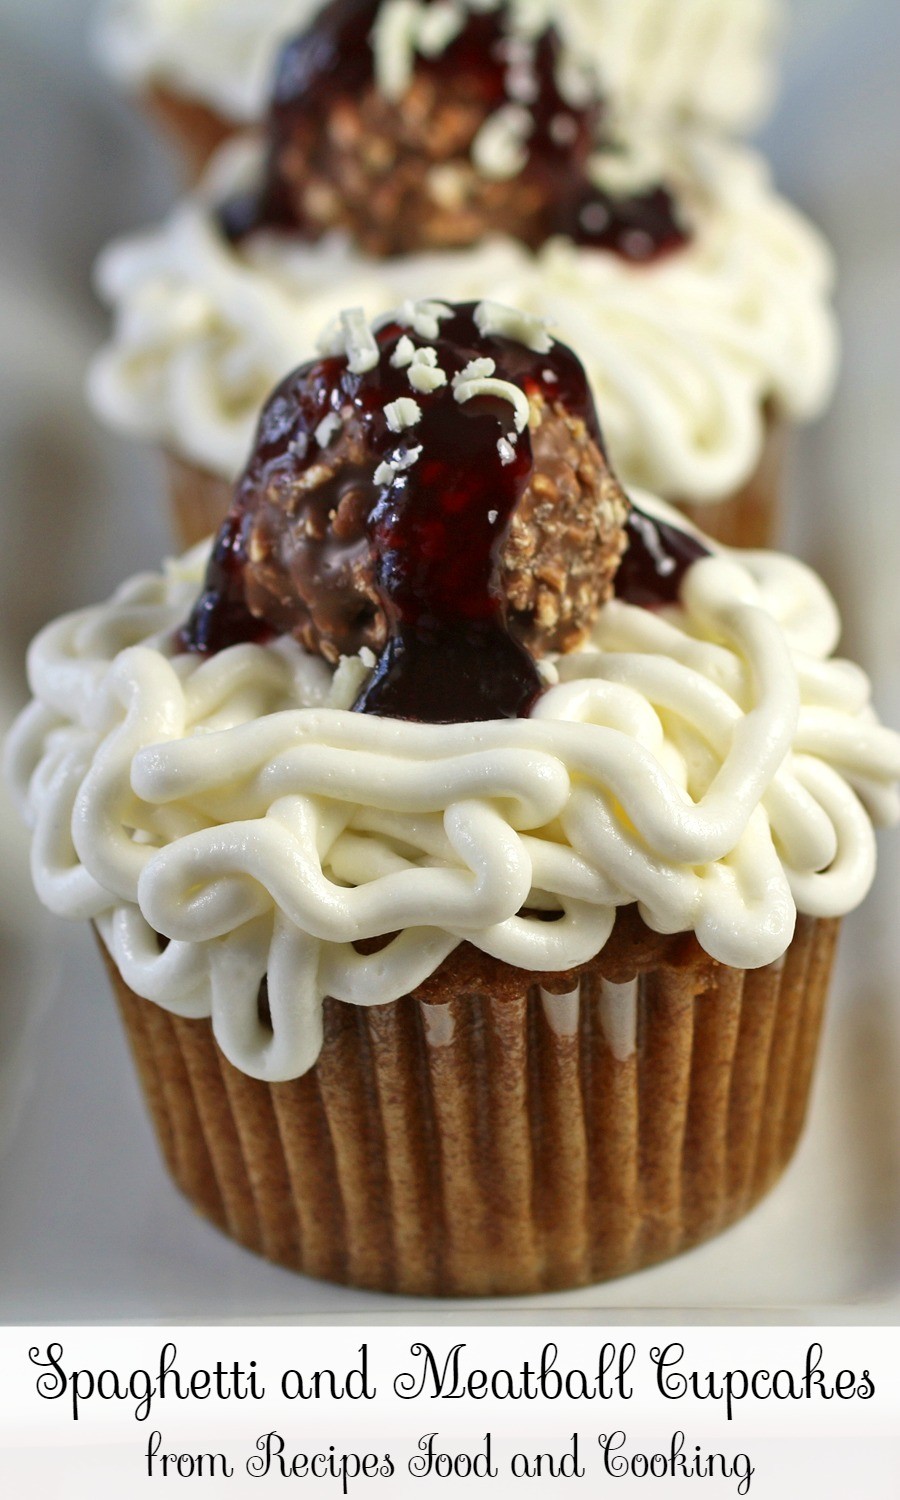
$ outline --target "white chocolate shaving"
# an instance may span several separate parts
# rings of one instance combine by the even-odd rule
[[[494,397],[510,402],[514,410],[516,427],[520,433],[528,426],[530,412],[528,398],[520,388],[512,383],[495,377],[496,363],[490,359],[478,359],[470,362],[453,380],[455,399],[461,404],[480,396]]]
[[[431,6],[422,5],[421,0],[387,0],[380,9],[370,37],[375,61],[375,79],[379,91],[388,101],[397,102],[402,98],[413,78],[416,53],[428,57],[438,57],[462,30],[466,21],[466,9],[458,0],[439,0]]]
[[[332,412],[327,415],[318,425],[315,431],[315,437],[320,448],[326,448],[337,433],[342,430],[343,425],[341,419],[336,413]]]
[[[409,85],[413,74],[418,31],[423,11],[418,0],[385,0],[379,10],[370,38],[375,62],[375,77],[378,90],[386,99],[396,102],[402,97]]]
[[[404,334],[398,342],[390,361],[392,366],[399,369],[408,367],[412,363],[416,353],[416,349],[410,338]]]
[[[317,348],[320,353],[327,356],[347,355],[348,367],[352,373],[363,374],[377,366],[379,358],[379,350],[363,308],[353,308],[342,312],[327,325],[317,341]]]
[[[519,309],[513,309],[495,301],[484,300],[477,307],[474,314],[474,321],[479,332],[483,337],[498,336],[518,342],[536,353],[549,353],[553,347],[554,341],[547,331],[547,324],[544,319]]]
[[[454,0],[437,0],[430,7],[422,12],[417,29],[416,42],[417,50],[426,57],[434,57],[441,54],[463,29],[466,23],[466,13],[464,5]]]
[[[453,316],[452,308],[443,303],[424,300],[417,301],[406,300],[396,315],[396,321],[402,326],[411,328],[421,338],[433,340],[440,336],[440,322]]]
[[[496,362],[490,357],[472,359],[460,373],[454,377],[454,388],[461,381],[467,381],[494,376],[496,369]]]
[[[438,364],[437,351],[431,347],[416,349],[409,368],[408,377],[410,384],[414,390],[426,394],[434,392],[447,384],[447,374]]]
[[[516,35],[531,40],[535,39],[551,24],[553,17],[549,0],[511,0],[509,23],[511,31]]]
[[[419,445],[409,449],[404,453],[382,462],[375,471],[374,482],[378,485],[386,485],[391,484],[398,474],[404,472],[410,468],[417,462],[423,451],[423,446]]]
[[[448,162],[431,167],[428,172],[427,181],[429,195],[433,202],[444,210],[453,211],[459,209],[465,201],[468,192],[471,175],[470,170],[456,162]]]
[[[401,397],[389,404],[384,409],[388,425],[391,431],[398,433],[417,424],[421,420],[422,412],[420,407],[414,399],[407,397]]]
[[[533,130],[534,122],[530,111],[518,103],[503,106],[488,117],[477,134],[471,148],[472,159],[477,169],[488,179],[500,181],[515,178],[524,168],[528,159],[526,143]]]
[[[362,374],[374,368],[378,364],[379,350],[363,308],[354,308],[341,313],[341,320],[345,330],[349,369],[353,373]]]

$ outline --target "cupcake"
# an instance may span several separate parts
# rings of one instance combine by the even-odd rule
[[[248,138],[224,149],[200,191],[182,202],[161,229],[113,246],[99,263],[98,286],[115,313],[114,336],[93,367],[91,390],[95,410],[120,430],[155,441],[168,455],[181,540],[193,543],[219,523],[248,452],[257,413],[269,389],[305,356],[322,321],[353,305],[385,312],[405,298],[424,299],[436,285],[458,299],[490,297],[550,321],[563,337],[577,338],[601,404],[610,456],[622,478],[702,515],[705,530],[732,544],[762,545],[775,531],[782,440],[787,424],[816,416],[828,398],[835,367],[831,258],[815,231],[772,190],[762,159],[743,148],[701,135],[616,123],[580,54],[550,28],[529,28],[510,4],[453,15],[434,9],[404,31],[384,0],[336,1],[282,52],[265,145]]]
[[[313,19],[323,0],[109,0],[105,0],[96,34],[100,56],[113,77],[137,95],[180,146],[190,171],[196,173],[226,136],[260,121],[266,112],[270,80],[281,45]],[[780,0],[661,0],[569,0],[563,10],[578,48],[595,62],[606,84],[627,108],[684,119],[699,119],[727,130],[742,130],[759,123],[772,97]]]
[[[322,356],[286,377],[263,410],[253,453],[219,534],[161,572],[132,580],[108,603],[48,626],[29,654],[33,700],[12,734],[6,761],[33,827],[37,891],[56,913],[95,923],[166,1163],[193,1205],[243,1245],[309,1275],[386,1291],[447,1296],[538,1292],[617,1276],[687,1249],[741,1217],[778,1178],[801,1132],[839,919],[865,896],[876,865],[873,825],[897,820],[900,738],[877,724],[863,673],[832,655],[840,631],[834,603],[809,568],[776,554],[731,552],[706,539],[657,499],[621,489],[609,465],[583,366],[539,321],[495,303],[411,305],[373,328],[349,311],[327,331]]]

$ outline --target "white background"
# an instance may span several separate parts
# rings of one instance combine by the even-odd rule
[[[98,598],[134,569],[153,565],[168,545],[153,459],[95,428],[81,401],[84,362],[103,337],[106,323],[89,290],[90,263],[103,241],[164,211],[175,187],[171,165],[142,122],[94,71],[85,47],[86,0],[0,0],[0,138],[0,331],[5,351],[0,526],[0,726],[24,695],[22,660],[27,639],[44,620],[66,608]],[[172,1188],[157,1159],[89,934],[40,917],[28,889],[24,836],[0,799],[0,1322],[341,1318],[351,1322],[419,1316],[421,1305],[313,1284],[256,1260],[194,1218]],[[845,650],[872,671],[883,716],[900,725],[900,438],[900,192],[900,9],[895,0],[810,0],[798,6],[781,105],[764,138],[784,188],[821,222],[838,248],[846,349],[843,382],[831,417],[796,442],[792,542],[827,576],[845,611]],[[887,837],[876,895],[848,925],[810,1130],[788,1178],[759,1211],[719,1241],[656,1271],[591,1291],[505,1305],[496,1315],[547,1319],[897,1322],[900,1311],[900,923],[900,839]]]

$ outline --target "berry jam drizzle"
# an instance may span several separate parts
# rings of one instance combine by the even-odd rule
[[[677,603],[685,574],[693,563],[708,555],[708,549],[698,539],[670,524],[650,517],[633,503],[626,524],[628,547],[619,565],[615,580],[615,597],[627,603],[650,610]]]
[[[510,5],[502,4],[490,12],[470,12],[460,33],[435,57],[415,55],[416,76],[427,79],[451,101],[459,92],[479,106],[482,122],[508,104],[527,109],[531,122],[525,165],[517,177],[529,205],[518,223],[495,226],[537,248],[553,235],[565,235],[582,246],[606,249],[632,261],[647,262],[682,247],[689,239],[670,191],[661,184],[640,192],[617,195],[592,182],[589,167],[598,145],[605,105],[597,86],[590,85],[585,102],[575,107],[559,89],[563,49],[558,31],[552,26],[529,42],[511,32]],[[263,228],[316,240],[323,227],[310,221],[298,206],[296,186],[283,169],[287,160],[293,171],[318,150],[341,102],[354,103],[377,83],[372,33],[384,0],[331,0],[308,30],[286,44],[280,56],[268,120],[267,162],[262,187],[234,197],[220,212],[224,233],[235,242]]]
[[[510,631],[501,579],[501,555],[514,512],[534,472],[529,427],[516,435],[514,405],[493,393],[458,402],[452,379],[475,359],[494,361],[495,376],[581,420],[602,454],[602,437],[583,367],[569,348],[556,342],[549,353],[537,353],[515,340],[476,333],[473,304],[464,304],[440,317],[438,335],[426,337],[394,321],[377,331],[377,363],[363,375],[350,372],[347,357],[330,357],[302,367],[279,387],[261,417],[256,449],[213,551],[202,595],[179,639],[181,649],[206,654],[294,629],[298,612],[289,581],[302,576],[307,608],[317,608],[308,586],[340,610],[346,603],[338,579],[338,512],[351,485],[364,514],[360,534],[389,637],[354,709],[389,717],[445,724],[527,716],[543,686],[534,659]],[[616,596],[649,608],[675,599],[685,570],[705,549],[675,529],[634,511],[628,516],[629,547],[616,579]],[[290,556],[281,576],[288,588],[248,598],[247,577],[262,551],[259,517],[275,513],[280,531],[267,545]],[[413,390],[400,342],[432,349],[448,382],[430,393]],[[327,471],[326,457],[337,428],[352,430],[351,461]],[[389,423],[386,408],[402,398],[416,401],[421,417],[397,433]],[[310,567],[305,553],[307,533],[323,536],[320,517],[329,517],[329,532]],[[324,471],[326,477],[303,489],[303,476]]]

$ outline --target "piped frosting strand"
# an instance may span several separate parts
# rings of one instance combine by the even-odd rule
[[[637,901],[647,923],[661,932],[693,931],[712,957],[743,968],[764,965],[786,951],[797,909],[814,916],[842,915],[863,898],[875,872],[874,823],[897,820],[900,739],[875,721],[864,674],[830,657],[837,637],[837,612],[822,585],[803,565],[764,554],[715,554],[688,570],[679,606],[654,613],[614,600],[604,606],[589,647],[556,660],[557,678],[528,720],[436,727],[349,713],[336,675],[290,640],[236,646],[210,659],[173,654],[172,640],[196,593],[207,557],[200,548],[165,573],[134,580],[104,606],[59,621],[37,638],[28,663],[35,702],[22,716],[7,747],[8,765],[34,828],[33,872],[42,900],[61,915],[96,921],[126,981],[137,992],[184,1016],[210,1015],[223,1051],[244,1072],[273,1081],[300,1075],[316,1060],[325,994],[356,1004],[389,1003],[425,980],[461,940],[521,969],[557,973],[587,962],[605,945],[618,907]],[[403,931],[376,954],[360,954],[354,943]],[[272,1028],[259,1019],[256,994],[266,976]]]

